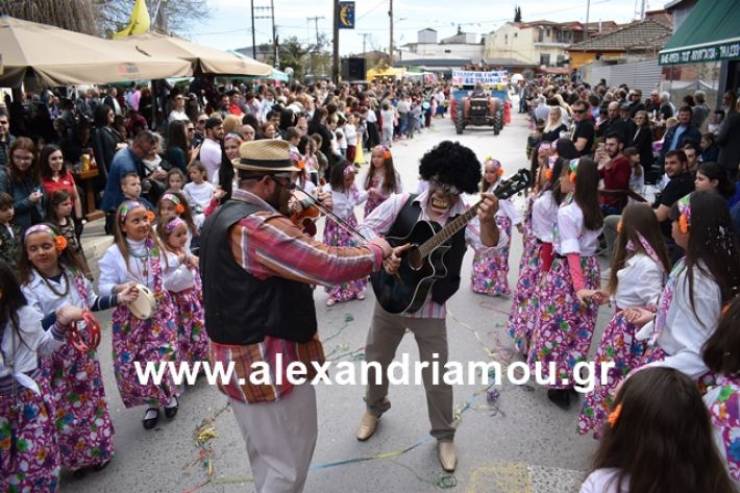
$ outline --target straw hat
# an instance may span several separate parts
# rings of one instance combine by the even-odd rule
[[[290,172],[294,171],[298,172],[302,170],[293,164],[290,158],[289,142],[282,140],[263,139],[265,140],[250,141],[243,143],[239,149],[239,158],[232,160],[233,165],[237,170],[264,172]]]

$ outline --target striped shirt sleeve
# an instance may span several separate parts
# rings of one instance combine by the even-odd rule
[[[231,248],[235,259],[247,272],[261,279],[276,276],[310,284],[318,284],[328,286],[363,277],[382,267],[382,248],[372,244],[358,247],[332,247],[315,240],[305,234],[288,219],[283,216],[267,212],[259,212],[246,217],[233,227],[230,234]]]

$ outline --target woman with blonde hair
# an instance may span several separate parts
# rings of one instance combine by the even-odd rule
[[[545,142],[556,142],[560,137],[561,132],[567,132],[567,127],[563,120],[563,111],[561,107],[557,106],[551,106],[549,111],[547,121],[542,136],[542,140]]]

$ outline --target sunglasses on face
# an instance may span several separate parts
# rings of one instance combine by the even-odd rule
[[[462,192],[453,185],[442,183],[436,180],[430,180],[430,186],[432,190],[437,191],[449,196],[459,196]]]
[[[573,112],[577,114],[582,114],[586,113],[586,110],[584,109],[580,110],[574,109]]]

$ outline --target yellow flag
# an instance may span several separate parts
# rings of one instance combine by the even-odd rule
[[[141,34],[149,31],[150,25],[150,18],[145,1],[146,0],[136,0],[128,25],[122,30],[113,34],[113,39],[119,39],[134,35]]]

